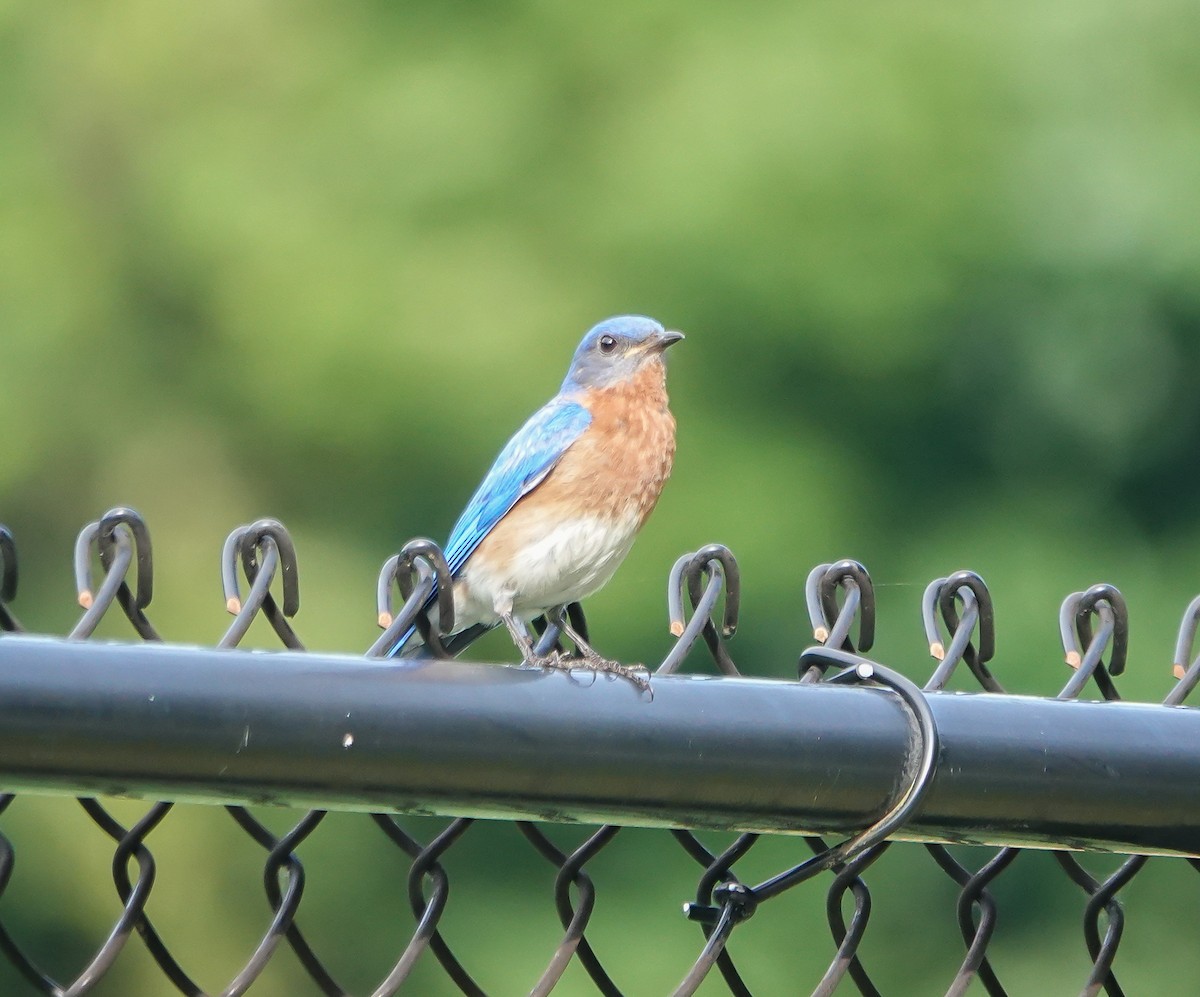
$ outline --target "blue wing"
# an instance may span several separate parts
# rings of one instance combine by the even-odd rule
[[[570,446],[586,429],[592,420],[588,410],[576,402],[557,396],[535,413],[504,447],[452,530],[444,551],[452,574],[457,575],[467,560],[487,535],[520,498],[531,491],[543,480]],[[390,657],[400,654],[416,632],[415,626],[409,628],[385,656]],[[436,587],[425,604],[427,609],[435,600]]]
[[[588,410],[576,402],[557,396],[535,413],[504,447],[452,530],[445,551],[451,573],[456,575],[481,542],[518,500],[537,486],[546,476],[573,442],[585,431],[592,419]]]

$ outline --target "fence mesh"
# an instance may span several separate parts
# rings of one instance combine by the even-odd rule
[[[996,955],[1001,902],[1019,923],[1082,915],[1082,935],[1074,953],[1080,993],[1122,995],[1115,962],[1127,921],[1121,894],[1149,867],[1174,880],[1200,870],[1200,858],[1108,857],[1100,874],[1071,853],[888,842],[920,806],[937,763],[938,734],[923,693],[943,689],[958,670],[981,696],[1005,691],[987,665],[994,651],[994,617],[989,592],[979,575],[964,570],[931,582],[921,607],[934,667],[923,687],[861,656],[874,640],[875,597],[863,565],[848,560],[816,566],[806,580],[807,607],[817,645],[800,656],[799,683],[879,684],[893,691],[911,719],[912,737],[893,799],[876,821],[840,842],[749,833],[732,835],[603,826],[586,830],[531,822],[249,809],[81,798],[75,803],[39,796],[0,795],[0,940],[9,994],[130,993],[123,966],[153,960],[162,993],[239,995],[248,991],[321,994],[468,993],[752,993],[783,984],[787,992],[1040,993],[1009,946],[1009,969]],[[142,641],[162,640],[148,617],[154,572],[149,533],[139,515],[121,507],[88,525],[79,536],[74,563],[82,613],[66,639],[85,642],[105,617],[122,616]],[[669,613],[676,642],[654,676],[689,667],[739,675],[726,643],[738,626],[740,591],[738,564],[726,548],[714,544],[678,559],[669,578]],[[232,532],[223,550],[222,575],[227,609],[234,617],[218,646],[236,648],[256,620],[265,621],[286,649],[305,649],[292,623],[299,601],[295,547],[279,522],[263,520]],[[1090,684],[1104,700],[1116,701],[1127,650],[1128,619],[1124,599],[1110,584],[1068,596],[1059,615],[1064,651],[1072,670],[1059,698],[1078,698]],[[436,544],[415,540],[385,564],[379,583],[380,638],[367,654],[380,655],[412,625],[438,656],[462,651],[462,640],[449,636],[453,611],[443,605],[438,633],[422,609],[445,565]],[[906,974],[870,956],[871,895],[866,877],[890,849],[925,850],[930,877],[891,925],[921,968]],[[266,927],[242,956],[207,957],[151,917],[156,883],[169,876],[195,918],[214,923],[247,905]],[[64,836],[92,833],[106,841],[114,901],[111,921],[99,910],[63,910],[86,871],[54,866],[54,841],[27,835],[31,823],[13,817],[40,807]],[[343,954],[360,951],[363,897],[326,880],[313,904],[301,853],[314,865],[334,863],[339,839],[371,851],[374,883],[355,886],[375,900],[365,919],[393,941],[379,968]],[[1004,877],[1025,860],[1077,898],[1047,911],[1022,910],[1021,889],[1006,890]],[[1184,613],[1175,657],[1177,678],[1163,705],[1180,707],[1200,676],[1192,645],[1200,615],[1200,597]],[[0,526],[0,631],[19,634],[17,544],[8,528]],[[152,854],[168,852],[171,833],[211,835],[208,869],[173,869]],[[265,898],[217,896],[205,887],[222,864],[245,872],[254,866]],[[90,944],[54,933],[55,920],[85,921],[96,931]],[[1132,958],[1131,970],[1161,974],[1172,970],[1161,945],[1153,958]],[[676,890],[646,912],[642,888],[646,882],[671,882]],[[17,858],[28,854],[39,881],[18,890],[13,884]],[[195,968],[238,964],[224,982],[200,984]],[[512,937],[542,946],[539,967],[510,949]],[[540,622],[543,646],[564,648],[555,629]],[[932,929],[933,908],[960,936]],[[684,932],[693,932],[692,954],[678,963]],[[773,918],[775,926],[751,944],[752,927]],[[586,637],[586,621],[576,605],[569,618]],[[822,910],[828,934],[819,936],[814,921]]]

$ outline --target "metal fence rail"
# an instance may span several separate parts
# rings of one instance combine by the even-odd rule
[[[378,660],[395,635],[416,624],[436,655],[458,650],[446,608],[434,633],[420,610],[444,564],[435,544],[416,540],[385,565],[379,583],[381,638],[364,658],[306,653],[290,622],[299,604],[295,550],[283,527],[269,519],[233,531],[223,550],[224,599],[234,619],[216,650],[164,644],[146,615],[154,584],[149,533],[136,512],[117,508],[82,530],[74,559],[83,614],[66,639],[25,635],[12,609],[18,583],[16,543],[0,526],[0,772],[0,815],[19,793],[71,795],[113,843],[112,877],[121,912],[86,966],[43,965],[0,922],[0,951],[35,994],[97,994],[135,934],[162,972],[163,993],[205,994],[155,928],[147,909],[157,868],[147,840],[178,803],[219,804],[266,855],[263,878],[272,917],[254,952],[219,993],[232,996],[251,990],[287,948],[298,958],[316,994],[348,994],[297,922],[306,880],[298,853],[332,809],[362,812],[405,858],[413,928],[373,996],[404,992],[418,965],[439,964],[447,988],[472,995],[486,992],[440,929],[450,894],[445,859],[469,829],[510,821],[554,871],[553,902],[563,934],[546,942],[546,967],[528,992],[545,995],[580,966],[597,993],[622,994],[620,959],[600,958],[586,934],[598,896],[588,865],[620,845],[621,826],[660,827],[697,866],[698,882],[685,914],[698,925],[696,954],[674,991],[693,994],[708,978],[735,995],[751,993],[728,945],[738,927],[796,890],[824,899],[835,954],[822,978],[796,981],[790,991],[880,993],[860,954],[871,908],[864,873],[894,841],[919,842],[954,885],[962,947],[944,984],[949,994],[1009,992],[988,957],[999,911],[992,886],[1026,846],[1048,850],[1085,897],[1083,937],[1091,962],[1081,992],[1123,994],[1113,968],[1126,917],[1118,895],[1155,855],[1200,871],[1200,712],[1181,705],[1200,676],[1192,651],[1200,598],[1186,608],[1176,652],[1177,681],[1161,704],[1120,704],[1114,680],[1126,663],[1127,615],[1121,594],[1106,584],[1067,597],[1059,620],[1072,677],[1056,701],[1007,695],[987,667],[994,645],[991,599],[980,577],[964,571],[931,582],[922,604],[935,670],[923,687],[862,655],[873,644],[874,600],[869,575],[856,561],[820,565],[807,577],[808,608],[817,644],[800,654],[796,681],[742,679],[725,645],[737,627],[740,579],[732,554],[716,545],[679,559],[669,581],[669,616],[677,642],[644,689],[624,679],[452,662]],[[759,879],[740,874],[751,852],[779,833],[791,835],[811,853]],[[275,834],[246,808],[265,803],[312,808],[287,833]],[[254,619],[268,620],[287,651],[267,654],[235,650]],[[1116,872],[1099,882],[1070,853],[1071,848],[1129,853]],[[87,642],[108,612],[126,617],[143,644]],[[536,821],[601,824],[569,854]],[[131,827],[120,823],[96,796],[157,799]],[[18,851],[0,816],[0,919]],[[999,847],[979,868],[966,868],[944,845],[954,841]],[[432,841],[416,840],[400,814],[450,817]],[[705,828],[739,833],[725,850],[714,854],[693,832]],[[977,695],[941,692],[960,666],[979,684]],[[678,674],[685,660],[714,665],[722,679]],[[1103,702],[1074,701],[1093,682]]]

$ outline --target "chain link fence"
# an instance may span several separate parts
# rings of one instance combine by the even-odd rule
[[[1184,780],[1200,766],[1197,714],[1182,705],[1200,676],[1193,650],[1200,597],[1185,609],[1176,652],[1176,682],[1158,706],[1114,706],[1127,651],[1128,613],[1118,590],[1102,584],[1067,597],[1059,621],[1070,677],[1058,699],[1072,702],[1092,686],[1104,704],[1056,704],[1008,696],[988,666],[995,640],[991,596],[979,575],[963,570],[931,582],[921,609],[934,668],[922,686],[864,656],[874,641],[875,597],[868,571],[852,560],[816,566],[804,586],[815,644],[799,655],[796,682],[743,679],[729,652],[739,617],[740,579],[734,555],[716,544],[680,558],[670,574],[668,611],[675,644],[650,677],[649,687],[581,671],[568,675],[437,662],[465,649],[446,604],[434,630],[421,609],[447,566],[435,544],[414,540],[384,566],[378,585],[381,637],[365,654],[376,658],[415,625],[435,661],[374,664],[370,672],[343,674],[369,700],[397,687],[397,727],[420,716],[479,708],[451,749],[429,732],[414,734],[404,778],[429,780],[409,799],[370,766],[386,736],[362,720],[337,728],[339,762],[298,753],[333,730],[296,724],[275,742],[247,720],[241,744],[206,756],[206,731],[235,729],[261,675],[278,674],[281,698],[300,697],[321,656],[254,656],[236,650],[255,621],[265,622],[289,652],[306,650],[291,622],[299,606],[296,550],[283,526],[268,519],[232,531],[221,556],[224,597],[233,619],[215,651],[167,645],[169,661],[89,640],[103,618],[119,615],[150,645],[163,641],[148,617],[154,570],[149,532],[137,513],[120,507],[83,529],[74,554],[81,615],[64,640],[25,636],[15,610],[19,578],[15,537],[0,526],[0,778],[18,793],[0,796],[0,947],[14,994],[129,993],[121,967],[150,957],[163,994],[532,993],[761,993],[755,961],[768,961],[788,992],[1032,993],[1028,979],[995,957],[1005,877],[1034,846],[1053,857],[1062,891],[1076,891],[1083,913],[1078,992],[1123,994],[1115,963],[1127,916],[1119,895],[1148,867],[1171,867],[1173,879],[1200,870],[1200,808]],[[161,869],[149,845],[222,812],[244,849],[222,836],[207,861],[216,866],[258,855],[267,926],[230,978],[206,989],[189,966],[188,944],[153,921],[150,902]],[[109,843],[115,915],[90,953],[72,961],[62,946],[32,943],[10,924],[32,924],[27,906],[66,893],[85,871],[34,862],[47,881],[15,907],[11,883],[18,856],[52,851],[54,841],[22,839],[11,827],[11,805],[62,806],[48,795],[83,791],[77,806]],[[356,941],[310,921],[302,851],[333,862],[318,846],[324,829],[349,821],[370,827],[375,874],[408,904],[387,909],[391,963],[368,985],[340,950]],[[913,939],[913,956],[938,955],[918,992],[871,958],[869,871],[892,848],[928,852],[929,891],[909,898],[913,934],[926,936],[932,908],[955,923],[959,944]],[[505,703],[545,686],[557,697],[592,698],[554,734],[574,777],[569,794],[537,762],[538,745],[506,755],[496,747],[521,742]],[[653,862],[673,875],[679,892],[623,920],[629,867],[644,863],[654,841]],[[505,951],[482,935],[538,936],[543,963],[519,984],[487,962]],[[672,775],[634,760],[619,778],[596,756],[620,755],[663,724],[661,766],[679,773],[676,795],[661,789]],[[679,929],[693,932],[692,952],[668,985],[650,984],[638,965],[676,953]],[[493,880],[456,918],[450,887],[456,856],[475,848],[465,875]],[[752,926],[781,916],[788,944],[755,948]],[[1073,761],[1059,774],[1020,727],[1025,722]],[[1097,876],[1080,863],[1079,848],[1130,852]],[[810,722],[774,717],[769,703],[816,704]],[[663,944],[622,927],[644,916],[663,923]],[[104,794],[213,802],[137,806]],[[252,804],[299,802],[322,807],[273,815]],[[487,853],[512,855],[514,831],[529,848],[522,858],[488,863]],[[478,692],[482,673],[505,678],[494,698]],[[436,786],[474,778],[473,788],[439,798]],[[958,672],[974,691],[954,697],[943,691]],[[554,822],[625,818],[566,832]],[[1151,970],[1171,973],[1170,952],[1160,945]],[[677,675],[686,666],[722,677],[702,682]],[[171,870],[161,873],[204,881],[211,869]],[[188,687],[153,684],[145,676],[170,673]],[[1034,917],[1009,894],[1005,914]],[[194,914],[211,922],[226,916],[219,904]],[[541,620],[542,646],[564,646]],[[368,771],[361,786],[347,784],[356,764]],[[571,622],[586,637],[583,611],[572,606]],[[716,787],[709,798],[693,791],[700,779]],[[828,964],[808,978],[814,952]],[[63,814],[64,834],[83,831]],[[712,757],[716,737],[729,763]],[[829,934],[813,930],[822,910]]]

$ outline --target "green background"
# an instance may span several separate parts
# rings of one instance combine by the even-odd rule
[[[579,335],[607,314],[642,311],[689,335],[669,358],[680,443],[674,478],[624,569],[587,607],[595,639],[605,653],[654,663],[669,647],[662,590],[671,560],[712,540],[732,547],[745,575],[742,628],[730,648],[746,673],[787,677],[807,634],[801,584],[811,564],[852,555],[870,568],[880,600],[877,656],[922,682],[930,673],[917,608],[926,581],[965,566],[990,582],[998,620],[997,676],[1013,691],[1053,695],[1065,680],[1055,618],[1062,597],[1099,580],[1120,586],[1132,611],[1128,698],[1158,700],[1168,691],[1175,626],[1200,581],[1197,371],[1200,366],[1200,10],[1187,2],[894,3],[328,4],[263,0],[54,4],[0,1],[0,516],[16,532],[23,563],[17,613],[29,629],[63,634],[75,620],[70,549],[79,526],[120,502],[148,519],[158,559],[153,620],[168,639],[212,644],[226,626],[217,568],[221,542],[233,526],[271,514],[291,528],[301,559],[300,635],[315,649],[359,652],[373,640],[375,571],[411,535],[443,537],[503,440],[556,389]],[[150,911],[189,970],[215,991],[235,972],[266,923],[258,851],[220,810],[174,813],[150,841],[161,868]],[[71,802],[20,798],[0,822],[19,856],[0,918],[64,975],[91,951],[116,915],[105,841]],[[508,826],[474,829],[452,854],[448,934],[490,992],[524,993],[556,943],[550,872]],[[341,978],[361,993],[386,971],[408,934],[401,859],[363,817],[334,814],[302,851],[311,875],[301,921]],[[662,833],[627,831],[594,865],[601,896],[591,936],[630,994],[668,992],[699,948],[699,933],[676,913],[696,873]],[[941,993],[959,961],[952,886],[920,849],[895,847],[869,877],[877,903],[863,952],[884,993]],[[1084,899],[1045,855],[1026,854],[997,884],[1002,919],[993,948],[1001,978],[1015,994],[1077,992],[1089,966],[1078,925]],[[1126,890],[1130,918],[1116,967],[1131,993],[1192,993],[1200,956],[1180,929],[1200,916],[1194,872],[1159,860]],[[815,883],[744,926],[734,943],[755,993],[807,992],[833,955]],[[166,993],[135,939],[100,994]],[[316,993],[284,954],[252,994]],[[764,874],[805,854],[800,842],[775,841],[744,872]],[[450,992],[427,957],[409,992]],[[513,661],[512,645],[496,634],[479,655]],[[0,963],[0,993],[25,993],[12,971]],[[559,992],[589,992],[574,967]]]

